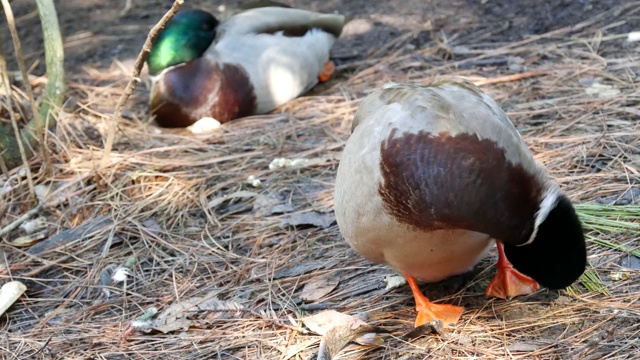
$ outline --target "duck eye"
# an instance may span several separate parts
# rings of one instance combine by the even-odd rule
[[[210,30],[214,29],[214,24],[210,22],[206,22],[202,24],[201,29],[205,31],[212,31]]]

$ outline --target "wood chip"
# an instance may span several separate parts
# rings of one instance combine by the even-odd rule
[[[94,235],[97,232],[102,231],[114,225],[114,221],[102,215],[89,220],[76,228],[65,230],[51,237],[32,246],[27,252],[33,255],[47,252],[59,247],[70,244],[71,242],[84,240]]]

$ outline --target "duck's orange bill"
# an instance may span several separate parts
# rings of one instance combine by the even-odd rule
[[[416,303],[417,317],[415,323],[415,327],[417,327],[434,320],[443,320],[445,326],[450,326],[456,324],[464,311],[464,308],[452,305],[444,304],[437,304],[430,302],[426,296],[421,292],[414,278],[408,274],[404,274],[405,277],[412,291]]]
[[[319,81],[321,82],[325,82],[329,80],[335,71],[335,65],[333,61],[329,60],[324,65],[323,69],[318,76]]]
[[[503,243],[497,242],[498,253],[499,257],[496,267],[497,267],[497,272],[493,280],[486,290],[485,294],[489,296],[505,299],[508,299],[518,295],[533,294],[538,290],[539,286],[537,282],[529,277],[518,272],[507,259],[504,250]]]

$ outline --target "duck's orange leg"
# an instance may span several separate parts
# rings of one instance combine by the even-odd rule
[[[435,304],[429,301],[425,295],[420,290],[414,278],[408,274],[404,274],[404,275],[412,291],[416,303],[417,317],[415,323],[415,327],[417,327],[434,320],[443,320],[446,327],[457,322],[464,311],[464,308],[452,305],[444,304]]]
[[[318,76],[319,81],[321,82],[325,82],[329,80],[335,71],[335,65],[333,61],[330,60],[325,63],[323,68],[319,75]]]
[[[499,257],[496,267],[497,267],[497,272],[493,280],[486,290],[486,295],[504,299],[507,299],[517,295],[533,294],[538,290],[539,286],[537,282],[529,277],[518,272],[507,259],[504,250],[503,243],[497,242],[498,253]]]

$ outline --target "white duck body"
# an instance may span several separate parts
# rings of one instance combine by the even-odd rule
[[[354,120],[353,131],[344,149],[337,174],[335,189],[335,213],[340,230],[351,247],[371,261],[388,264],[399,271],[425,281],[436,281],[468,271],[486,255],[494,240],[490,233],[512,238],[508,224],[500,223],[514,221],[508,217],[514,204],[495,194],[505,183],[491,184],[480,164],[486,161],[490,171],[506,171],[507,182],[517,179],[509,176],[511,168],[526,169],[524,176],[532,183],[526,190],[534,189],[530,197],[522,191],[510,194],[524,204],[515,225],[528,230],[521,244],[533,237],[536,214],[542,211],[538,206],[544,197],[555,197],[556,187],[548,181],[545,173],[537,166],[515,128],[496,103],[470,83],[462,80],[449,79],[426,86],[403,84],[392,84],[370,95],[360,106]],[[501,161],[481,156],[473,157],[476,150],[487,155],[491,153],[504,154]],[[472,157],[456,157],[459,152]]]
[[[204,56],[223,64],[239,65],[247,72],[256,96],[256,113],[263,113],[273,110],[312,88],[318,83],[318,77],[329,58],[330,50],[336,40],[336,35],[323,29],[331,29],[339,34],[346,18],[342,15],[322,14],[296,9],[273,7],[252,9],[235,15],[218,26],[218,35],[214,43],[207,51]],[[300,36],[287,36],[286,31],[279,30],[289,27],[294,31],[307,32]]]

